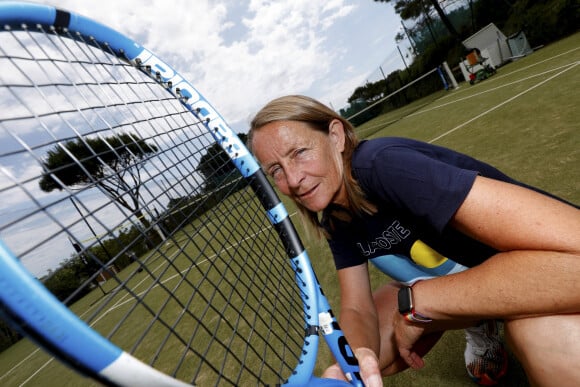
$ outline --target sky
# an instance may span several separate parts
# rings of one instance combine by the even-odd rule
[[[401,27],[400,20],[390,4],[367,0],[164,0],[50,0],[41,2],[88,16],[125,34],[162,58],[188,79],[218,110],[236,131],[245,133],[253,115],[269,100],[285,94],[306,94],[338,110],[347,106],[347,99],[357,87],[378,79],[380,65],[386,74],[404,66],[393,39]]]

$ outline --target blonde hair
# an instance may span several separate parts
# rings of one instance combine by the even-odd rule
[[[309,97],[298,95],[289,95],[272,100],[259,111],[252,120],[248,136],[248,147],[252,150],[253,134],[262,127],[272,122],[281,121],[299,121],[308,124],[311,128],[328,134],[330,123],[334,120],[338,120],[342,123],[345,134],[345,143],[342,157],[344,170],[343,179],[346,190],[348,202],[347,212],[352,216],[358,216],[364,213],[373,214],[377,211],[376,206],[367,199],[359,184],[352,175],[351,164],[353,154],[359,142],[351,123],[331,109],[316,100]],[[324,233],[317,213],[309,210],[296,202],[298,208],[306,221],[318,231]]]

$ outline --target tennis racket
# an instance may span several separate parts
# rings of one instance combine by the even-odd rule
[[[357,363],[323,293],[288,213],[242,140],[203,96],[166,62],[126,36],[86,17],[49,6],[17,2],[0,2],[0,316],[4,322],[78,372],[109,385],[313,385],[350,384],[313,377],[320,334],[352,384],[361,385]],[[66,379],[56,363],[39,365],[28,358],[0,375],[0,385],[54,378]],[[24,353],[32,344],[23,339],[15,344]],[[5,336],[8,329],[2,324],[0,331]],[[10,349],[0,356],[12,356]],[[28,380],[17,380],[24,373]]]

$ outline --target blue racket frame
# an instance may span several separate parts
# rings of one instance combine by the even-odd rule
[[[195,88],[170,66],[151,52],[119,32],[86,17],[50,6],[18,2],[0,2],[0,26],[20,31],[23,24],[38,24],[55,30],[66,29],[80,33],[79,40],[107,50],[138,67],[159,82],[204,124],[250,184],[260,199],[270,220],[284,243],[290,262],[294,269],[303,300],[305,323],[305,342],[299,363],[285,384],[295,386],[362,385],[357,362],[322,291],[303,246],[286,210],[258,164],[243,143],[218,112]],[[108,384],[125,385],[137,383],[144,386],[187,385],[152,368],[129,355],[93,330],[56,299],[20,263],[17,257],[0,240],[0,314],[28,337],[72,367],[89,376]],[[351,383],[313,377],[320,334],[322,335],[343,371]]]

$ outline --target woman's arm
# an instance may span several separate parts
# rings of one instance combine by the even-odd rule
[[[368,268],[365,264],[338,270],[338,277],[341,294],[340,324],[347,337],[351,348],[366,347],[378,353],[379,349],[378,317],[377,319],[375,304],[373,300],[369,277]]]
[[[361,370],[361,375],[366,386],[383,386],[378,361],[380,346],[378,319],[375,305],[373,299],[367,264],[363,264],[354,267],[338,270],[338,277],[341,293],[340,325],[359,363]]]
[[[451,226],[472,237],[501,251],[483,264],[459,274],[437,278],[417,284],[414,289],[415,303],[418,311],[434,319],[513,318],[536,315],[580,312],[580,216],[580,210],[531,190],[487,178],[477,177],[471,191],[452,219]]]
[[[419,282],[414,287],[413,295],[416,310],[436,321],[430,324],[410,324],[397,314],[394,319],[394,328],[400,354],[410,367],[419,368],[423,366],[423,360],[413,349],[413,345],[424,334],[446,324],[478,318],[499,318],[514,319],[527,316],[574,313],[580,313],[580,213],[578,209],[533,191],[509,184],[481,177],[477,177],[471,190],[451,221],[451,226],[474,238],[501,251],[480,265],[460,273]]]

